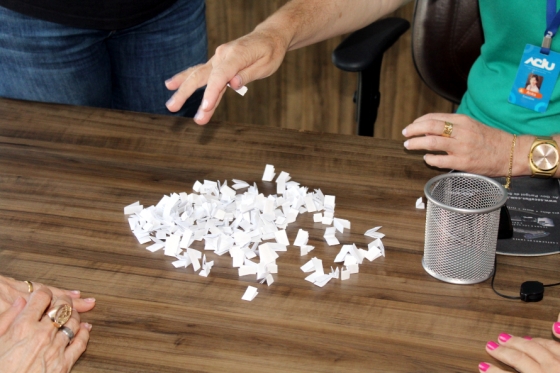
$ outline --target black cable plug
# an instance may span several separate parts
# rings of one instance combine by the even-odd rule
[[[521,284],[520,293],[520,297],[522,301],[527,302],[537,302],[542,300],[544,295],[544,287],[543,283],[536,281],[527,281]]]

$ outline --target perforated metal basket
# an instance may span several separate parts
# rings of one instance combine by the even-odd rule
[[[428,202],[427,207],[424,256],[422,262],[424,269],[432,276],[443,281],[458,284],[472,284],[484,281],[493,274],[500,213],[500,207],[507,201],[507,191],[499,182],[486,177],[465,173],[450,173],[435,177],[428,181],[424,189]]]

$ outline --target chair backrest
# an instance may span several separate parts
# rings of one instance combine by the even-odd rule
[[[467,88],[467,78],[471,67],[476,59],[480,54],[480,48],[484,41],[478,4],[478,0],[416,0],[412,30],[412,49],[415,66],[419,74],[426,84],[439,95],[455,103],[459,103]]]

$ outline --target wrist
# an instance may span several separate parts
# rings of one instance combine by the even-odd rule
[[[529,135],[522,135],[517,137],[517,142],[514,151],[512,174],[514,176],[526,176],[531,175],[531,170],[529,165],[529,161],[528,157],[532,144],[536,137]]]
[[[529,164],[529,154],[534,141],[538,138],[538,136],[526,135],[518,136],[518,140],[514,154],[513,170],[512,175],[515,176],[528,176],[532,175],[531,168]],[[560,146],[560,134],[552,137]],[[560,177],[560,167],[553,176],[556,178]]]

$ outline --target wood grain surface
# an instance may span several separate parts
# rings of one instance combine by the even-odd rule
[[[560,309],[560,290],[550,287],[539,304],[501,299],[492,292],[489,282],[466,286],[446,284],[431,277],[421,268],[425,212],[415,209],[415,200],[423,194],[423,185],[439,172],[426,167],[420,154],[406,153],[400,141],[306,132],[215,121],[202,128],[186,119],[86,108],[0,100],[0,274],[83,291],[83,296],[97,298],[97,306],[81,318],[93,324],[89,347],[75,367],[73,372],[475,372],[480,361],[494,361],[484,352],[485,343],[504,331],[518,335],[551,338],[550,328]],[[325,267],[330,266],[340,246],[328,247],[322,238],[325,226],[313,222],[311,214],[302,215],[287,230],[292,243],[299,228],[310,231],[310,243],[317,248],[304,258],[293,245],[278,258],[279,271],[272,286],[256,284],[251,276],[240,278],[229,257],[207,254],[216,263],[208,279],[194,274],[192,268],[176,270],[162,252],[151,253],[133,237],[122,207],[138,200],[146,206],[156,204],[166,193],[191,191],[195,180],[230,180],[234,178],[255,182],[265,195],[275,192],[275,184],[260,181],[266,163],[287,172],[301,184],[336,196],[336,216],[351,220],[352,229],[340,236],[341,243],[354,243],[363,248],[371,241],[362,233],[381,224],[387,256],[360,266],[360,273],[343,282],[334,280],[321,289],[306,281],[299,267],[313,256],[321,258]],[[498,257],[497,289],[515,296],[522,281],[558,282],[558,255],[538,258]],[[240,299],[248,285],[257,286],[260,294],[250,303]]]

